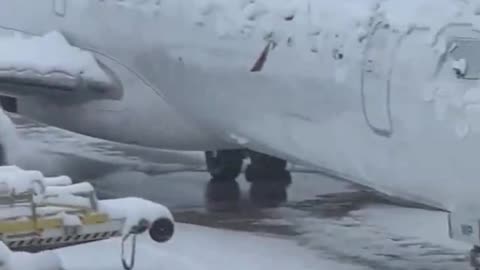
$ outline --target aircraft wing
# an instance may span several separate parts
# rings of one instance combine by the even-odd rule
[[[114,76],[106,67],[96,60],[92,53],[70,45],[63,35],[58,32],[51,32],[41,36],[22,36],[18,34],[0,37],[0,95],[14,97],[27,96],[60,97],[64,100],[69,98],[73,101],[95,99],[117,99],[121,97],[121,84],[116,81]]]
[[[10,151],[11,162],[24,168],[37,169],[41,168],[44,172],[52,174],[61,172],[69,175],[73,175],[77,178],[96,178],[114,171],[123,170],[139,171],[153,175],[181,171],[193,171],[204,170],[204,153],[193,151],[174,151],[148,148],[111,142],[79,134],[43,124],[14,113],[7,113],[13,124],[21,142],[9,141],[6,146],[16,145]],[[6,130],[10,130],[12,127],[7,126]],[[54,143],[55,147],[50,146]]]

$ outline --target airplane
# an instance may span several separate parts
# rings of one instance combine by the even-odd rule
[[[0,59],[1,100],[5,110],[21,114],[50,125],[90,136],[127,144],[166,149],[205,151],[208,168],[213,177],[230,181],[238,177],[245,155],[252,159],[246,173],[251,182],[267,179],[289,182],[286,161],[311,166],[360,185],[382,192],[443,209],[453,209],[461,198],[477,198],[476,190],[469,188],[478,180],[480,153],[477,149],[480,127],[480,59],[475,51],[480,48],[480,11],[477,1],[435,0],[402,1],[388,0],[345,1],[319,0],[274,1],[270,0],[36,0],[0,0],[0,49],[7,60]],[[67,44],[91,56],[96,66],[91,73],[78,69],[68,72],[68,67],[58,63],[71,60],[63,56],[55,63],[56,47],[44,41],[42,49],[30,53],[52,60],[53,67],[42,73],[25,67],[24,48],[16,43],[18,38],[43,38]]]

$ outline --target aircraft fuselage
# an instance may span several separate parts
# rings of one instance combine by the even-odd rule
[[[51,1],[5,0],[0,3],[21,13],[35,5],[37,15],[22,18],[10,10],[0,9],[0,26],[34,34],[41,34],[50,30],[60,30],[76,46],[90,50],[121,77],[126,90],[122,101],[101,101],[67,107],[47,101],[43,104],[35,97],[20,105],[20,110],[43,121],[79,132],[109,139],[158,147],[196,150],[217,149],[237,146],[246,147],[291,160],[324,168],[334,173],[388,192],[396,189],[395,183],[408,182],[412,188],[429,186],[434,197],[426,195],[435,205],[448,204],[449,193],[465,191],[436,189],[432,183],[460,178],[466,181],[477,181],[479,153],[476,148],[480,137],[480,91],[478,87],[480,76],[480,19],[472,1],[425,0],[406,3],[399,1],[348,1],[341,5],[333,1],[297,1],[282,5],[274,1],[133,1],[93,0],[89,1],[59,0],[66,3],[64,15],[57,15],[52,7],[42,3]]]

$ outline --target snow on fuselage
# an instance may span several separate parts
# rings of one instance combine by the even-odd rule
[[[155,54],[157,29],[152,12],[142,11],[137,8],[126,7],[120,1],[99,1],[95,0],[77,1],[58,0],[52,1],[40,1],[22,0],[13,2],[0,0],[0,36],[4,37],[21,35],[27,37],[42,36],[35,41],[48,40],[49,33],[56,31],[63,35],[69,46],[76,47],[72,49],[60,47],[62,52],[78,50],[86,51],[92,54],[99,63],[100,67],[104,68],[121,84],[122,100],[113,100],[105,99],[72,101],[50,96],[34,95],[18,99],[18,112],[48,124],[95,137],[119,142],[159,148],[183,150],[198,150],[233,147],[232,145],[210,134],[208,130],[183,117],[169,104],[164,99],[156,83],[145,77],[144,71],[155,70],[156,61],[150,55]],[[39,58],[32,59],[30,70],[39,67],[38,74],[50,69],[63,72],[78,69],[73,67],[81,65],[80,58],[75,55],[61,62],[56,61],[58,57],[57,46],[66,44],[54,44],[55,46],[44,48],[36,48],[42,52],[23,51],[23,55],[43,55],[45,62],[59,65],[47,68],[44,63],[34,63],[43,59]],[[21,76],[26,64],[23,58],[12,57],[13,63]],[[24,49],[35,50],[35,45],[17,48],[20,55]],[[64,67],[68,60],[72,61],[72,67]],[[81,97],[83,93],[75,93]]]
[[[480,136],[477,84],[480,60],[473,53],[480,44],[479,28],[480,16],[476,15],[476,1],[434,0],[403,1],[391,0],[348,1],[318,0],[275,1],[271,0],[245,1],[196,0],[132,1],[66,1],[69,5],[54,8],[39,1],[20,0],[13,2],[4,0],[0,5],[16,9],[0,9],[0,26],[38,35],[53,30],[60,30],[77,46],[91,50],[121,77],[127,91],[122,102],[93,102],[94,106],[62,106],[46,109],[35,99],[25,103],[31,114],[73,130],[80,125],[85,133],[92,132],[107,138],[115,134],[118,140],[161,146],[157,139],[167,132],[170,145],[196,148],[228,145],[225,141],[324,168],[333,173],[381,190],[447,208],[459,203],[459,198],[476,198],[475,187],[480,170],[477,165],[480,155],[476,149]],[[214,133],[201,136],[194,132],[178,132],[173,120],[185,120]],[[160,101],[175,115],[162,123]],[[188,142],[188,135],[198,139],[185,144],[176,144],[177,136]],[[110,111],[105,118],[97,117],[98,111]],[[38,4],[37,16],[31,16],[31,9]],[[105,125],[111,133],[99,131]],[[158,126],[150,120],[158,116]]]
[[[457,205],[475,202],[480,154],[476,148],[479,144],[478,81],[480,59],[474,54],[480,47],[480,16],[476,15],[477,5],[475,1],[433,0],[411,1],[333,1],[298,1],[282,2],[266,1],[193,1],[176,4],[166,1],[159,17],[165,33],[162,55],[167,55],[159,80],[166,86],[160,88],[170,104],[234,142],[275,155],[321,167],[335,174],[394,195],[449,209]]]

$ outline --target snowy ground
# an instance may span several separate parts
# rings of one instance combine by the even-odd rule
[[[276,269],[293,269],[298,270],[317,269],[364,269],[363,267],[340,263],[330,259],[317,256],[314,252],[301,247],[291,241],[283,239],[253,235],[249,233],[228,231],[185,224],[178,224],[178,233],[170,243],[160,245],[151,243],[144,238],[138,252],[138,264],[136,269],[142,270],[157,269],[200,270],[249,269],[253,270]],[[111,240],[89,245],[64,249],[59,253],[68,270],[80,270],[91,269],[100,270],[121,269],[119,257],[119,240]],[[90,260],[83,260],[83,255]],[[101,253],[95,251],[102,249]],[[96,265],[91,265],[94,260]]]
[[[252,204],[248,196],[249,185],[241,178],[239,182],[242,195],[241,199],[223,207],[224,211],[211,211],[206,190],[213,187],[207,174],[198,170],[202,158],[196,153],[184,153],[186,165],[176,164],[183,154],[163,152],[145,156],[133,151],[127,151],[120,146],[98,141],[16,119],[21,134],[26,140],[28,158],[23,159],[25,166],[42,167],[53,173],[71,173],[77,176],[89,176],[103,197],[139,196],[165,204],[171,208],[178,222],[178,229],[172,241],[167,244],[155,244],[145,239],[140,240],[137,269],[271,269],[442,269],[469,269],[464,256],[470,247],[448,239],[447,213],[407,208],[386,204],[384,200],[372,194],[322,175],[297,173],[293,175],[293,184],[288,191],[288,201],[284,206],[274,209],[261,209]],[[121,269],[119,240],[109,240],[103,242],[57,250],[67,269]],[[155,167],[155,175],[144,168],[146,164]],[[155,165],[162,157],[168,165]],[[216,192],[229,192],[221,189]]]

